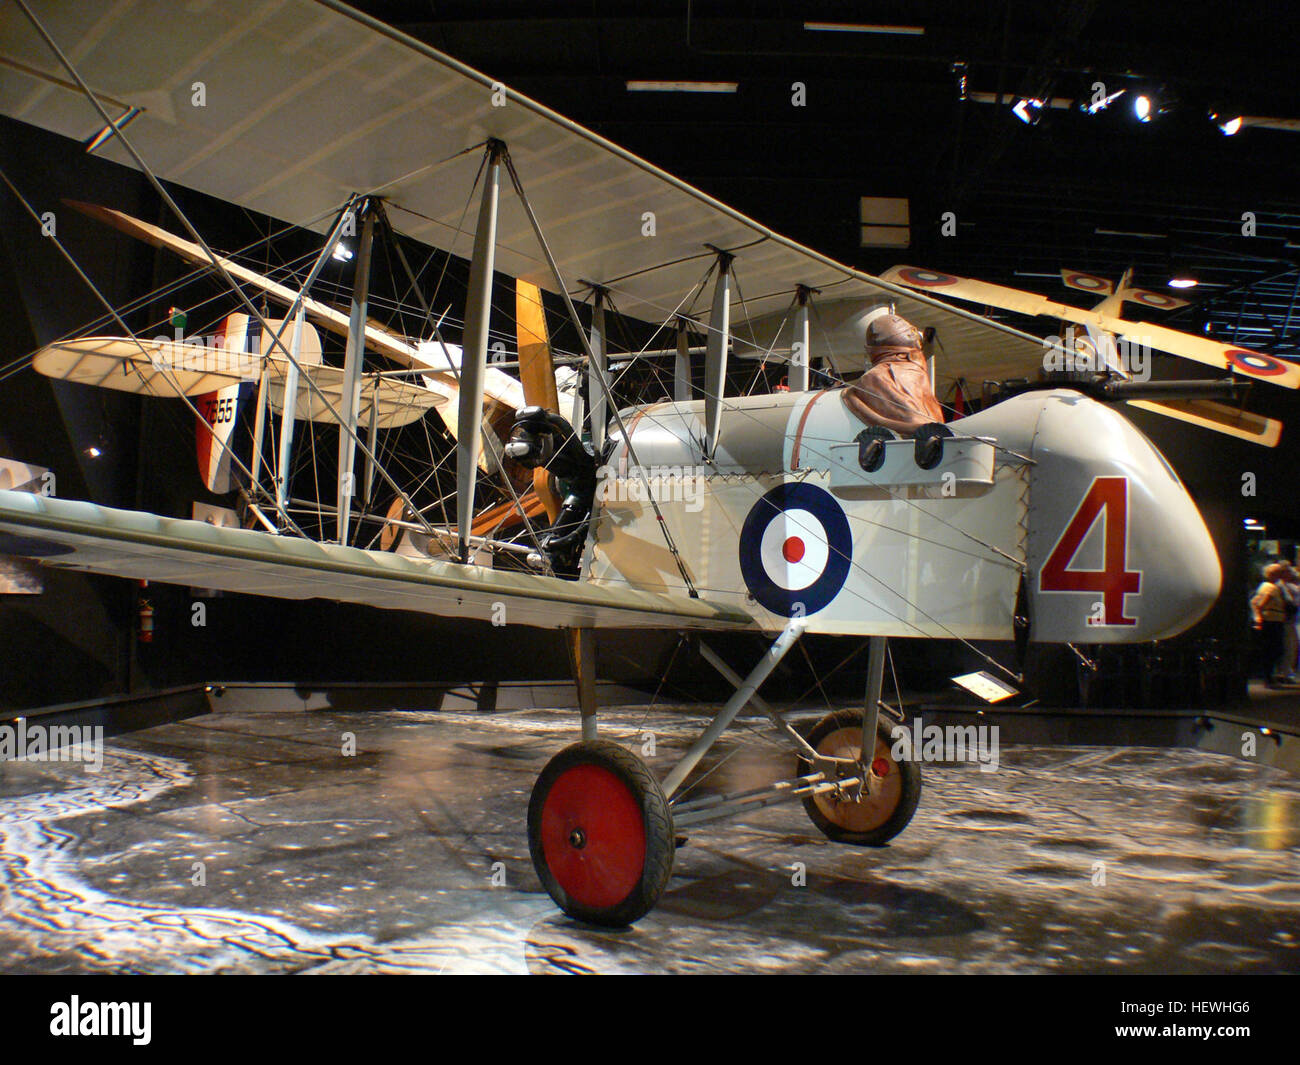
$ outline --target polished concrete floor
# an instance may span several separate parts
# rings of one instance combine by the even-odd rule
[[[72,764],[0,763],[0,969],[11,972],[1194,972],[1300,972],[1300,780],[1277,770],[1201,751],[1003,745],[999,770],[985,774],[972,765],[927,765],[921,806],[911,827],[888,848],[864,851],[827,842],[795,804],[692,830],[660,906],[631,930],[594,930],[564,919],[541,890],[528,857],[524,823],[528,791],[548,756],[577,737],[573,711],[386,713],[287,710],[217,713],[111,740],[102,772],[93,775]],[[700,725],[691,712],[622,706],[602,716],[607,736],[656,752],[651,763],[664,768]],[[785,773],[790,760],[755,723],[740,722],[700,789],[745,787]]]

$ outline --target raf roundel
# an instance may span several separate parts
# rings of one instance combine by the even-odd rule
[[[765,494],[751,509],[740,532],[739,559],[742,576],[753,598],[770,612],[786,617],[813,614],[827,606],[842,589],[851,564],[852,538],[847,518],[837,501],[822,488],[805,482],[779,485]]]

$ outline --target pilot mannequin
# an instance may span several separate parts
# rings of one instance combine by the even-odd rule
[[[866,352],[871,365],[860,379],[844,391],[843,400],[852,412],[867,425],[884,427],[902,435],[910,436],[923,426],[943,422],[942,408],[935,397],[930,383],[927,361],[922,348],[922,332],[905,319],[892,313],[876,317],[870,322],[866,335]]]

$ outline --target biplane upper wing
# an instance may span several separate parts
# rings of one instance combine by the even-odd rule
[[[125,132],[161,177],[322,233],[351,192],[375,192],[387,198],[394,224],[413,238],[466,257],[472,250],[473,211],[466,212],[487,137],[504,141],[569,288],[586,281],[605,285],[622,312],[656,322],[666,318],[699,281],[718,247],[735,253],[735,272],[745,298],[736,322],[788,307],[798,284],[820,290],[821,298],[896,302],[898,313],[941,332],[947,374],[976,379],[1024,374],[1042,360],[1040,339],[892,282],[852,269],[782,236],[621,148],[423,43],[331,0],[229,0],[218,5],[185,5],[153,0],[110,6],[30,0],[36,16],[117,118],[124,108],[143,107]],[[104,122],[75,88],[28,20],[16,14],[0,22],[0,109],[14,117],[92,144]],[[502,193],[495,269],[553,291],[555,286],[518,197]],[[95,151],[129,165],[130,158],[112,136]]]
[[[741,610],[702,599],[588,585],[556,578],[429,560],[414,561],[391,553],[320,543],[251,530],[221,528],[198,521],[169,518],[15,491],[0,491],[0,553],[39,558],[45,565],[110,575],[289,599],[319,598],[414,612],[490,620],[504,608],[507,623],[549,628],[585,626],[736,629],[753,626],[753,619]]]
[[[895,266],[881,276],[903,285],[913,286],[964,301],[1001,308],[1029,316],[1046,316],[1099,329],[1146,344],[1157,350],[1288,388],[1300,388],[1300,364],[1285,361],[1268,354],[1223,343],[1148,322],[1134,322],[1106,312],[1076,307],[1035,294],[981,281],[908,266]]]

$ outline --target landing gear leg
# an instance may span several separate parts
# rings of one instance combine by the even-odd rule
[[[569,629],[568,636],[570,660],[577,693],[581,717],[583,741],[595,741],[597,733],[596,668],[594,630],[585,627]]]
[[[640,758],[616,744],[596,739],[597,712],[594,633],[589,627],[569,630],[568,643],[582,721],[582,741],[563,750],[546,765],[533,789],[528,812],[529,849],[539,880],[560,909],[569,916],[596,925],[619,927],[631,924],[654,907],[669,881],[675,852],[675,836],[669,803],[655,775]]]

